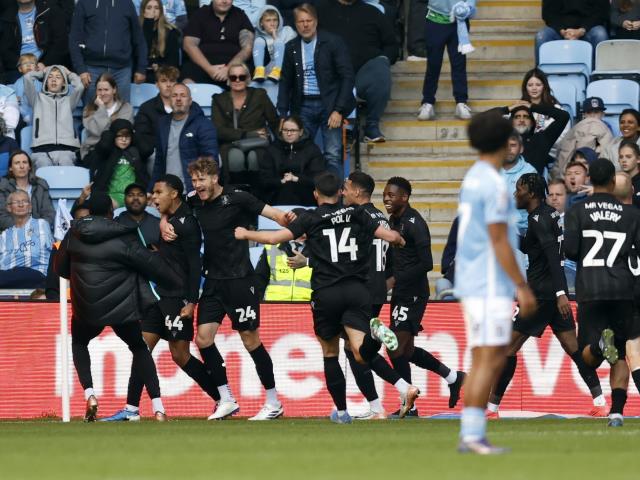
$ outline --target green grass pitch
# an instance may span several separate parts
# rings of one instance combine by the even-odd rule
[[[491,479],[580,480],[613,478],[617,480],[640,478],[640,420],[626,420],[624,428],[606,428],[606,419],[560,420],[500,420],[489,424],[490,438],[495,444],[512,447],[512,453],[499,457],[482,457],[456,454],[458,422],[450,420],[417,420],[360,422],[349,425],[334,425],[327,420],[284,419],[271,422],[174,420],[167,423],[144,422],[109,424],[85,424],[77,421],[67,424],[44,421],[18,422],[0,422],[0,479],[115,479],[184,480],[255,479],[260,480],[371,479]]]

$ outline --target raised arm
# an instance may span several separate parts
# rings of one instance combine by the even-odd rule
[[[263,244],[276,245],[285,242],[293,240],[294,236],[292,232],[286,228],[276,231],[256,231],[248,230],[243,227],[237,227],[234,233],[236,240],[248,240]]]

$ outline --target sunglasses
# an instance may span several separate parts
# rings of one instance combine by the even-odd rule
[[[240,75],[229,75],[229,77],[230,81],[235,82],[241,81],[242,82],[246,81],[247,77],[247,75],[246,74],[242,74]]]

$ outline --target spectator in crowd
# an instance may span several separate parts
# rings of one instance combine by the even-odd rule
[[[436,292],[436,299],[443,300],[449,300],[453,299],[453,290],[455,270],[455,257],[457,246],[458,225],[459,225],[458,217],[456,217],[452,224],[442,256],[441,263],[441,268],[442,278],[436,280],[435,288]]]
[[[36,169],[46,166],[56,165],[73,166],[77,158],[76,153],[81,146],[74,127],[73,113],[81,99],[84,89],[80,77],[61,65],[54,65],[39,71],[32,71],[26,74],[24,82],[25,96],[33,107],[32,154],[34,164]],[[42,82],[42,91],[37,92],[36,81]]]
[[[523,156],[524,149],[522,137],[518,132],[514,131],[508,141],[508,151],[507,156],[503,164],[503,168],[502,175],[506,182],[509,195],[513,196],[516,190],[516,185],[521,176],[527,173],[536,173],[536,169],[532,165],[527,162]],[[522,236],[526,232],[528,223],[528,212],[524,209],[518,209],[518,218],[517,227]]]
[[[552,170],[552,175],[562,171],[578,149],[582,147],[588,147],[595,151],[598,155],[605,154],[606,148],[613,140],[613,136],[609,127],[603,120],[606,108],[601,98],[597,97],[589,97],[583,102],[582,109],[584,113],[584,118],[573,127],[559,144],[557,161]],[[611,160],[614,165],[619,171],[619,166],[617,162],[617,154]]]
[[[46,66],[58,64],[69,66],[68,28],[63,10],[54,2],[48,2],[44,0],[17,0],[6,6],[0,19],[0,81],[11,85],[19,78],[20,74],[17,69],[19,56],[28,53],[34,54],[37,58],[39,71]]]
[[[28,125],[32,125],[33,107],[24,94],[24,85],[25,75],[30,72],[36,70],[37,58],[35,54],[28,53],[20,56],[18,60],[18,71],[21,75],[12,86],[16,94],[21,118],[24,123]],[[34,80],[34,86],[37,93],[42,92],[42,83],[38,80]]]
[[[631,141],[640,145],[640,112],[634,109],[624,109],[621,113],[619,119],[619,127],[621,135],[615,138],[608,143],[602,153],[602,156],[610,160],[616,165],[617,156],[619,152],[619,147],[623,141]]]
[[[584,163],[588,169],[590,164],[598,158],[599,156],[596,151],[588,147],[581,147],[576,150],[572,158],[573,161],[578,161]]]
[[[583,161],[577,160],[572,160],[567,165],[564,172],[564,180],[567,191],[567,196],[566,207],[567,210],[576,203],[584,199],[588,190],[588,166]]]
[[[251,57],[254,37],[254,29],[247,15],[239,8],[232,5],[232,0],[211,0],[211,4],[199,8],[191,17],[188,25],[184,32],[184,50],[187,55],[183,64],[182,75],[186,83],[214,83],[226,89],[228,70],[227,65],[246,61]]]
[[[270,142],[271,132],[277,132],[279,123],[277,112],[264,89],[247,87],[251,79],[249,69],[245,64],[235,63],[229,65],[228,72],[230,90],[213,96],[212,116],[217,132],[225,182],[248,184],[255,188],[258,184],[259,159]]]
[[[246,14],[250,21],[253,26],[257,25],[260,18],[260,12],[267,2],[264,0],[234,0],[234,5],[240,9]],[[211,0],[199,0],[200,7],[210,5]]]
[[[162,3],[158,0],[143,0],[140,15],[140,19],[146,44],[148,56],[147,60],[146,83],[155,83],[155,75],[158,69],[162,65],[169,65],[177,68],[179,64],[180,34],[176,26],[168,22],[165,16]]]
[[[147,51],[145,39],[134,7],[131,0],[114,0],[108,1],[78,0],[74,11],[69,38],[69,49],[75,72],[79,73],[85,88],[85,104],[91,102],[96,95],[97,84],[104,73],[109,73],[114,80],[121,98],[128,103],[130,96],[130,88],[132,76],[135,83],[143,83],[146,77]]]
[[[16,190],[9,195],[6,208],[11,217],[13,225],[5,230],[0,235],[0,288],[44,288],[49,257],[54,239],[52,237],[50,225],[43,219],[36,219],[31,216],[31,203],[28,193],[23,190]]]
[[[407,34],[406,45],[408,54],[407,61],[425,61],[427,55],[425,33],[425,19],[427,15],[429,0],[410,0],[408,15],[406,23]]]
[[[164,17],[167,23],[174,25],[182,31],[186,28],[188,20],[187,11],[184,0],[162,0],[162,8]],[[144,0],[133,0],[134,6],[138,15],[142,14],[144,10],[144,5],[143,7]]]
[[[365,142],[384,142],[385,138],[380,129],[379,124],[391,94],[391,75],[390,66],[395,63],[399,50],[392,24],[386,16],[374,7],[365,3],[361,0],[321,0],[318,6],[320,28],[341,37],[348,47],[355,78],[356,96],[366,101]]]
[[[610,20],[615,39],[631,39],[640,40],[640,1],[636,0],[612,0]]]
[[[620,144],[619,151],[619,158],[618,160],[622,171],[628,174],[632,182],[634,193],[633,191],[632,201],[633,205],[640,208],[640,147],[636,142],[625,140]]]
[[[514,128],[522,137],[524,149],[523,153],[524,159],[534,167],[538,173],[542,175],[546,167],[554,161],[549,152],[561,134],[569,120],[569,114],[563,110],[544,104],[531,104],[525,101],[520,101],[511,106],[499,107],[493,110],[504,115],[509,115]],[[555,122],[550,122],[545,130],[536,132],[533,114],[541,114],[552,118]]]
[[[547,25],[537,33],[535,40],[535,54],[536,64],[539,64],[539,48],[544,43],[556,40],[584,40],[592,44],[594,52],[598,43],[608,39],[606,26],[608,22],[610,4],[609,0],[542,0],[542,18]]]
[[[284,24],[291,27],[295,27],[294,13],[294,9],[299,6],[306,2],[303,0],[269,0],[268,4],[273,6],[277,8],[283,18]]]
[[[547,204],[554,208],[560,214],[559,225],[563,229],[564,220],[564,216],[567,200],[568,191],[564,179],[557,178],[550,180],[548,187],[548,193],[546,199]],[[564,258],[564,272],[570,294],[572,296],[575,292],[576,262]]]
[[[344,118],[355,108],[355,99],[353,95],[354,75],[347,47],[339,36],[318,29],[318,18],[316,8],[307,3],[295,8],[296,29],[300,37],[286,43],[282,75],[279,87],[277,106],[281,119],[290,114],[299,115],[310,138],[314,139],[319,129],[322,133],[325,159],[329,170],[340,176],[343,176],[342,155],[342,126]]]
[[[173,87],[176,83],[180,74],[178,69],[172,66],[160,66],[156,72],[156,86],[159,92],[157,96],[144,102],[140,107],[135,117],[134,126],[137,145],[143,158],[148,158],[147,163],[148,170],[151,175],[155,155],[154,152],[157,134],[157,125],[160,118],[171,114],[172,110],[171,103],[171,92]]]
[[[126,226],[139,228],[146,245],[157,244],[160,237],[160,231],[159,229],[160,219],[146,211],[147,201],[146,187],[142,184],[132,183],[125,188],[124,193],[124,201],[126,210],[116,217],[115,221]]]
[[[284,53],[285,44],[297,36],[296,32],[289,26],[284,25],[282,17],[277,9],[270,5],[266,5],[260,12],[258,24],[256,26],[256,35],[252,55],[255,68],[253,80],[261,82],[267,79],[277,83],[280,79]],[[265,67],[266,53],[269,57],[269,62]]]
[[[218,155],[217,133],[214,125],[206,117],[198,104],[192,102],[190,90],[185,84],[179,83],[172,88],[171,99],[172,114],[158,119],[156,153],[152,178],[153,183],[164,174],[168,173],[178,176],[183,182],[188,192],[193,189],[191,178],[187,171],[187,165],[201,156],[214,157],[217,161]]]
[[[0,176],[4,176],[7,174],[9,166],[9,159],[12,152],[19,149],[18,143],[12,138],[5,135],[6,129],[4,121],[0,115]]]
[[[117,119],[122,119],[133,121],[133,109],[130,104],[121,97],[119,88],[114,77],[109,73],[103,73],[97,79],[96,83],[95,96],[91,102],[85,106],[83,113],[83,125],[86,131],[86,136],[82,144],[81,151],[81,157],[86,164],[91,165],[91,159],[87,160],[86,157],[100,139],[103,132],[108,129],[111,123]]]
[[[20,117],[19,105],[15,91],[9,86],[0,84],[0,117],[4,120],[5,126],[5,135],[15,139],[15,130],[19,123]]]
[[[29,213],[34,219],[44,219],[52,230],[55,217],[55,212],[49,192],[49,186],[45,180],[36,176],[33,170],[32,161],[28,154],[21,150],[14,150],[9,159],[9,170],[6,176],[0,179],[0,230],[6,229],[14,225],[14,219],[7,207],[10,195],[17,190],[25,191],[29,199]]]
[[[319,148],[307,134],[304,130],[302,120],[297,116],[289,116],[283,122],[279,137],[268,148],[260,163],[260,176],[264,198],[267,203],[274,205],[291,205],[314,206],[316,202],[313,195],[315,177],[326,170],[326,162]]]
[[[460,39],[458,33],[457,21],[452,12],[455,5],[461,2],[457,0],[430,0],[428,7],[425,35],[426,39],[427,67],[424,80],[422,96],[422,102],[418,115],[418,120],[434,120],[436,115],[434,107],[445,47],[447,48],[448,55],[451,66],[451,75],[453,86],[453,93],[456,103],[455,116],[460,119],[471,119],[471,111],[467,104],[468,98],[468,91],[466,65],[466,55],[459,50]],[[464,0],[468,8],[468,15],[466,21],[475,15],[475,0]]]
[[[130,121],[123,119],[116,119],[102,135],[100,140],[96,145],[92,157],[94,162],[92,170],[93,176],[92,192],[106,192],[112,199],[117,208],[125,205],[125,188],[132,183],[147,185],[149,178],[144,163],[137,148],[134,143],[134,136],[133,127]]]

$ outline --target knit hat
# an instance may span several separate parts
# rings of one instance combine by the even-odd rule
[[[122,130],[127,130],[132,137],[134,131],[133,126],[131,122],[125,119],[115,119],[111,124],[109,128],[110,131],[115,134]]]
[[[575,154],[579,153],[583,156],[587,163],[589,165],[598,158],[598,154],[592,149],[588,147],[581,147],[576,150],[574,154],[574,160],[575,158]]]

